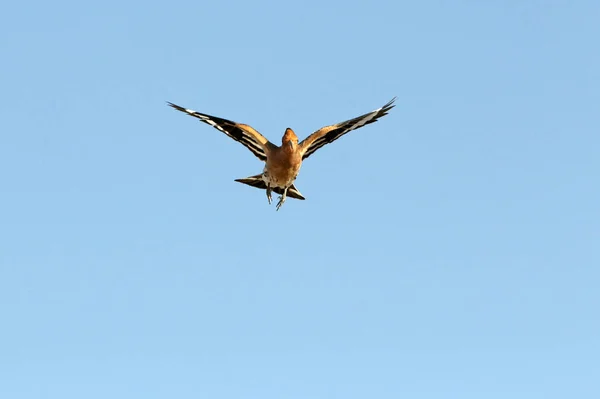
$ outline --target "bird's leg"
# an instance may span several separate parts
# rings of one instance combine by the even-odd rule
[[[266,194],[268,199],[268,203],[271,204],[272,200],[272,190],[270,185],[267,185]]]
[[[276,207],[276,210],[280,210],[278,209],[282,206],[286,199],[286,196],[288,188],[286,188],[288,187],[284,188],[283,193],[279,198],[279,200]]]

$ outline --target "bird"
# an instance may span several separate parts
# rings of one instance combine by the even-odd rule
[[[333,142],[349,132],[375,122],[380,118],[386,115],[394,106],[395,97],[381,107],[371,112],[342,122],[320,128],[300,142],[295,132],[290,127],[286,128],[281,141],[281,146],[276,146],[251,126],[214,116],[202,113],[168,102],[168,106],[194,117],[220,131],[229,137],[243,145],[259,159],[265,163],[263,173],[234,181],[265,190],[269,204],[271,204],[273,192],[280,195],[276,208],[277,212],[285,202],[287,197],[302,200],[306,200],[294,184],[304,160],[325,145]]]

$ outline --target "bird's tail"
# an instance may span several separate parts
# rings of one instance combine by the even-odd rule
[[[235,181],[255,187],[261,189],[267,189],[267,186],[263,179],[261,174],[241,179],[236,179]],[[305,197],[300,193],[293,183],[287,190],[287,197],[293,198],[301,200],[305,200]],[[272,189],[276,194],[283,195],[283,189],[278,187],[273,187]]]

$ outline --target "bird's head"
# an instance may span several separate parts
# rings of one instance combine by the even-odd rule
[[[298,138],[294,132],[291,128],[287,128],[282,138],[282,146],[291,146],[289,147],[294,148],[297,146],[298,142]]]

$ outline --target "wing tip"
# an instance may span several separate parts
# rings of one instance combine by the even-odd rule
[[[184,111],[185,109],[182,107],[168,101],[166,101],[167,105],[175,109],[180,111]]]
[[[167,105],[179,111],[189,114],[194,114],[196,111],[182,107],[173,103],[166,101]]]
[[[388,114],[389,111],[396,106],[394,103],[397,98],[395,95],[393,98],[384,105],[378,109],[373,112],[377,113],[376,117],[374,118],[373,122],[375,122],[380,118]]]
[[[395,102],[397,98],[395,95],[391,100],[386,103],[382,108],[381,106],[381,110],[385,110],[386,111],[391,109],[396,106],[395,105],[394,102]]]

